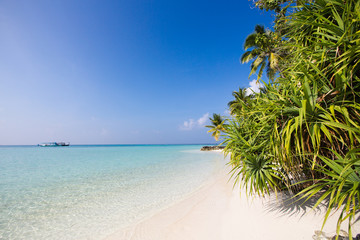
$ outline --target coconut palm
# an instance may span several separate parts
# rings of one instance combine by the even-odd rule
[[[281,5],[287,2],[292,2],[292,0],[253,0],[254,3],[256,7],[260,8],[262,10],[266,10],[266,11],[270,10],[274,10],[277,13],[281,11],[282,10]]]
[[[258,71],[258,75],[257,80],[260,79],[266,67],[267,75],[269,79],[274,79],[276,72],[280,71],[279,64],[280,56],[279,51],[276,47],[277,40],[276,34],[269,30],[265,30],[264,26],[256,25],[255,28],[255,32],[249,35],[245,40],[244,49],[247,50],[240,58],[241,63],[248,63],[249,61],[253,61],[251,65],[251,71],[249,77]]]
[[[250,97],[251,96],[247,95],[246,88],[239,88],[239,90],[238,91],[234,91],[232,94],[234,98],[234,100],[230,101],[228,104],[228,106],[230,110],[230,114],[235,115],[236,113],[241,111],[244,106],[249,101]]]
[[[221,132],[224,132],[226,124],[225,123],[225,119],[222,118],[221,115],[214,113],[212,119],[210,116],[211,125],[204,126],[211,129],[207,132],[212,132],[212,136],[214,137],[216,141],[218,141],[220,136]]]

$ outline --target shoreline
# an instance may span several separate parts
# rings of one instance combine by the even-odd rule
[[[5,148],[1,151],[3,182],[0,194],[2,211],[0,215],[0,239],[32,239],[45,240],[52,236],[61,239],[72,239],[76,240],[85,239],[103,239],[116,231],[121,227],[126,227],[139,222],[186,198],[196,191],[221,170],[224,159],[221,153],[201,153],[199,145],[175,145],[177,146],[142,147],[118,147],[112,148],[92,146],[84,147],[54,148],[23,147]]]
[[[178,232],[178,226],[182,229],[186,228],[192,231],[194,228],[185,226],[189,224],[194,224],[193,220],[187,224],[188,217],[192,215],[194,211],[198,212],[198,207],[207,209],[208,205],[203,202],[209,200],[210,194],[218,203],[220,199],[223,204],[217,204],[220,209],[216,208],[217,215],[221,214],[220,210],[224,210],[222,206],[226,206],[226,203],[231,195],[232,189],[231,184],[225,184],[228,182],[224,175],[225,170],[224,170],[216,174],[196,190],[178,201],[154,214],[145,218],[139,222],[121,229],[103,239],[106,240],[114,240],[155,239],[161,240],[164,239],[193,239],[182,235],[182,231]],[[226,198],[218,198],[213,194],[219,192],[226,193]],[[211,151],[215,154],[219,154],[219,151]],[[219,181],[224,181],[220,185]],[[204,238],[194,238],[199,240]]]
[[[137,223],[121,229],[108,236],[103,240],[182,240],[186,239],[203,240],[267,239],[282,240],[312,239],[315,232],[321,230],[325,208],[321,206],[312,211],[311,201],[304,204],[289,201],[289,196],[283,193],[278,193],[277,200],[275,195],[263,198],[258,197],[247,198],[246,193],[237,186],[233,189],[233,182],[229,180],[229,168],[225,166],[225,159],[223,170],[198,189],[185,198]],[[336,212],[330,216],[323,230],[328,238],[335,234],[337,218],[340,212]],[[352,227],[353,237],[360,233],[360,220]],[[340,229],[347,231],[347,225],[345,221]]]

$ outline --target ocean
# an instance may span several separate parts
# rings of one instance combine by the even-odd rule
[[[223,168],[225,161],[222,154],[211,152],[200,152],[201,145],[124,145],[112,146],[86,146],[52,147],[21,146],[0,147],[0,239],[32,239],[36,240],[49,239],[74,239],[78,240],[87,239],[101,239],[111,234],[118,229],[138,222],[182,199],[198,189]]]

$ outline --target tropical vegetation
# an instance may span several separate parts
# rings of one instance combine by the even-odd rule
[[[276,36],[273,32],[269,30],[265,30],[264,26],[256,25],[255,32],[251,34],[246,38],[244,46],[245,50],[249,50],[244,53],[240,59],[241,63],[246,63],[252,60],[250,76],[258,71],[258,75],[257,79],[258,81],[261,77],[265,68],[267,73],[268,78],[273,80],[275,76],[276,72],[280,71],[279,66],[279,61],[281,57],[277,47],[278,43]]]
[[[210,116],[211,125],[208,125],[204,126],[210,128],[211,129],[207,132],[211,132],[212,133],[212,137],[214,137],[216,141],[218,141],[220,136],[221,132],[225,131],[225,125],[226,127],[225,121],[226,120],[222,118],[221,115],[214,113],[212,119]]]
[[[246,96],[244,88],[234,92],[234,100],[229,103],[231,116],[225,120],[216,129],[222,133],[222,143],[225,147],[225,153],[230,154],[233,178],[252,195],[262,195],[278,191],[287,190],[306,200],[316,195],[320,195],[315,206],[326,200],[327,208],[324,224],[333,210],[341,211],[336,231],[339,233],[341,222],[349,220],[348,230],[351,240],[351,224],[356,221],[355,217],[360,211],[360,34],[360,0],[304,0],[300,1],[282,0],[256,0],[254,5],[261,9],[274,11],[275,15],[274,31],[266,30],[260,26],[256,26],[255,32],[249,35],[245,42],[246,53],[241,57],[242,62],[254,61],[251,65],[251,74],[259,69],[258,80],[262,80],[262,72],[267,66],[268,81],[263,80],[264,87],[261,92]],[[213,135],[219,137],[220,133]]]

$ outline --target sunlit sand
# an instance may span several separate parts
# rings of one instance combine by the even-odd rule
[[[233,184],[229,180],[228,168],[224,166],[224,171],[215,177],[205,186],[185,199],[141,222],[116,232],[110,236],[106,240],[179,240],[230,240],[253,239],[273,239],[279,240],[313,239],[315,233],[321,230],[325,210],[324,205],[312,210],[314,201],[304,203],[292,201],[286,194],[278,194],[277,198],[273,196],[264,198],[247,198],[246,193],[237,187],[233,188]],[[338,214],[336,212],[327,222],[322,232],[328,236],[334,236]],[[353,225],[353,237],[360,232],[360,222]],[[341,230],[347,230],[347,223],[343,223]]]

